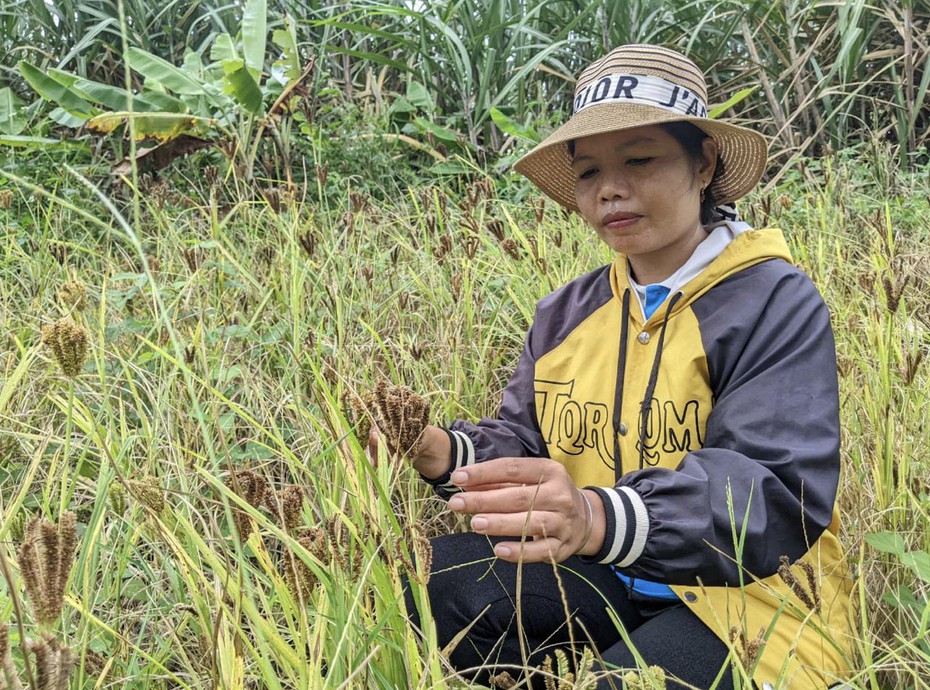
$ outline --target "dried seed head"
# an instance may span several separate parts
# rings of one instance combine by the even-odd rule
[[[897,310],[904,291],[911,278],[910,274],[903,277],[898,277],[894,282],[887,276],[882,276],[882,282],[886,298],[886,305],[889,313],[894,314]]]
[[[821,600],[819,588],[813,566],[802,560],[798,560],[791,564],[787,556],[780,556],[781,564],[778,569],[779,576],[790,588],[798,598],[810,611],[819,614],[821,610]],[[807,588],[799,581],[791,569],[792,566],[797,566],[804,572],[807,580]]]
[[[760,627],[755,638],[747,642],[745,648],[745,668],[751,669],[754,665],[765,645],[765,632],[764,628]]]
[[[228,485],[250,504],[255,507],[260,506],[265,495],[266,489],[266,482],[263,476],[251,470],[239,471],[229,478]]]
[[[837,358],[837,369],[840,377],[845,378],[853,372],[856,365],[856,361],[849,357],[838,353]]]
[[[48,241],[47,248],[51,255],[60,265],[64,265],[68,257],[68,246],[62,242],[56,241]]]
[[[392,554],[394,558],[406,571],[415,581],[420,582],[416,575],[416,570],[413,562],[405,553],[403,546],[403,536],[396,536],[393,542]]]
[[[89,649],[84,649],[83,671],[88,675],[94,677],[99,676],[103,671],[106,666],[107,658],[101,654]]]
[[[503,242],[505,235],[505,227],[503,222],[498,219],[493,219],[487,223],[487,229],[499,242]]]
[[[265,501],[269,506],[277,518],[280,526],[289,531],[296,529],[300,525],[304,494],[301,487],[293,485],[278,491],[267,490]]]
[[[761,626],[755,638],[749,640],[744,627],[732,626],[729,632],[729,636],[730,642],[734,645],[736,653],[743,668],[748,671],[752,670],[758,658],[761,651],[765,645],[765,629]]]
[[[315,229],[311,227],[298,236],[299,243],[309,257],[313,257],[315,253],[319,240],[318,234],[316,233]]]
[[[507,238],[501,241],[500,245],[505,252],[515,260],[519,260],[522,255],[518,244],[512,239]]]
[[[437,245],[433,247],[432,252],[434,256],[440,264],[444,263],[445,258],[452,251],[452,240],[450,236],[442,234]]]
[[[28,649],[36,656],[37,684],[38,690],[68,690],[71,672],[75,661],[74,656],[70,649],[50,634],[46,634],[39,641],[32,641],[28,642]]]
[[[13,191],[9,189],[0,190],[0,209],[7,210],[11,208],[13,199],[14,198]]]
[[[256,508],[260,506],[265,496],[266,484],[264,477],[250,470],[244,470],[232,473],[227,477],[225,482],[226,486],[252,506]],[[250,515],[235,506],[231,506],[239,537],[244,540],[248,538],[254,528],[254,521]]]
[[[291,551],[287,550],[284,555],[285,575],[287,584],[294,595],[304,599],[308,598],[317,582],[317,578],[313,571]],[[304,548],[318,561],[325,566],[330,566],[333,562],[333,546],[330,535],[327,529],[318,527],[304,529],[296,541]]]
[[[276,213],[280,212],[282,207],[280,190],[276,187],[271,187],[260,191],[261,195],[270,208]]]
[[[0,650],[0,690],[23,690],[23,686],[20,680],[10,652],[7,626],[3,625],[0,629],[0,642],[2,642]]]
[[[72,512],[62,513],[59,526],[44,518],[35,517],[27,524],[23,541],[16,553],[28,597],[37,620],[44,624],[51,624],[60,616],[63,604],[64,591],[72,566],[76,549],[76,518]]]
[[[666,675],[663,668],[656,666],[651,666],[645,669],[630,671],[623,675],[623,687],[629,690],[665,690],[666,686]]]
[[[544,218],[545,210],[545,204],[546,206],[545,198],[541,197],[537,197],[533,203],[534,214],[537,225],[541,224]]]
[[[504,671],[502,672],[491,676],[489,680],[491,687],[503,690],[509,690],[517,687],[517,682],[508,671]]]
[[[3,672],[5,671],[7,659],[10,653],[9,640],[9,630],[6,624],[0,625],[0,683],[3,683]]]
[[[329,172],[329,164],[328,162],[322,165],[317,164],[314,167],[315,174],[319,183],[321,187],[325,187],[327,180]]]
[[[330,561],[331,551],[331,536],[327,530],[319,527],[304,529],[298,541],[298,542],[319,561],[325,564]]]
[[[363,446],[367,446],[370,433],[372,426],[372,420],[365,403],[362,398],[348,391],[344,391],[342,398],[342,405],[343,413],[347,421],[355,430],[356,437]]]
[[[528,236],[527,239],[527,243],[529,246],[531,254],[534,260],[539,258],[538,242],[535,236]]]
[[[380,379],[374,390],[365,397],[366,406],[380,432],[384,435],[390,449],[408,457],[414,457],[419,449],[423,432],[429,423],[430,409],[428,401],[405,386],[392,385]]]
[[[419,528],[414,527],[413,548],[414,553],[422,573],[421,580],[421,584],[426,585],[430,579],[432,562],[432,546],[430,541]]]
[[[166,504],[164,492],[157,477],[149,475],[145,475],[140,477],[127,480],[128,489],[132,498],[159,516],[164,511]]]
[[[73,377],[78,375],[83,367],[87,353],[88,343],[88,334],[85,328],[67,317],[43,327],[42,332],[42,341],[51,351],[65,376]]]
[[[547,654],[541,666],[541,670],[543,671],[544,677],[545,690],[557,690],[557,680],[556,673],[553,667],[553,660],[551,656]]]
[[[58,296],[60,301],[65,307],[78,311],[82,310],[86,304],[87,298],[87,293],[86,286],[80,281],[75,280],[73,281],[68,281],[62,284],[59,290]]]
[[[901,376],[905,385],[910,385],[916,376],[918,370],[925,357],[925,350],[919,349],[915,352],[908,352],[901,368]]]
[[[342,225],[345,229],[348,234],[352,234],[355,229],[355,216],[351,211],[347,211],[342,217],[341,222]]]

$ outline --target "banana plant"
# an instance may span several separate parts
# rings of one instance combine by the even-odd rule
[[[272,32],[271,41],[279,48],[281,57],[265,73],[266,47],[268,43],[267,0],[247,0],[237,37],[223,33],[216,35],[209,52],[209,63],[205,64],[200,54],[188,50],[180,67],[140,48],[130,47],[123,57],[130,71],[144,82],[138,93],[85,79],[72,73],[52,68],[44,71],[26,61],[19,63],[20,73],[39,95],[57,106],[48,116],[57,123],[107,134],[123,128],[138,140],[154,140],[154,146],[137,149],[137,159],[147,157],[162,166],[171,161],[171,152],[184,153],[203,146],[215,145],[232,159],[245,182],[250,182],[263,135],[309,73],[313,65],[302,68],[298,57],[296,31],[293,21],[287,15],[282,22],[283,28]],[[116,170],[126,170],[126,160],[117,163]]]

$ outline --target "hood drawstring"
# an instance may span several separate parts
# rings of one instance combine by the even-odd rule
[[[645,447],[647,426],[651,410],[651,403],[656,388],[659,368],[669,316],[674,306],[684,294],[678,291],[671,299],[665,311],[656,351],[645,395],[640,407],[640,423],[638,444],[639,448],[639,468],[643,469],[645,462]]]
[[[625,371],[629,325],[630,303],[630,290],[628,287],[623,294],[622,305],[621,327],[618,358],[617,379],[612,424],[613,429],[614,449],[613,457],[615,474],[615,485],[623,474],[622,470],[621,453],[619,439],[622,409],[623,389],[625,377]]]

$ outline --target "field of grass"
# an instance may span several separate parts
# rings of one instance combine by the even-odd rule
[[[161,180],[102,194],[69,170],[45,179],[0,180],[0,573],[0,625],[8,622],[12,662],[23,679],[36,674],[35,655],[23,668],[22,640],[52,633],[76,656],[71,688],[457,688],[426,621],[422,638],[408,628],[402,610],[401,577],[410,574],[416,597],[429,573],[424,537],[463,528],[405,466],[386,461],[373,468],[341,411],[341,399],[382,379],[407,385],[429,398],[435,422],[493,414],[538,298],[610,257],[579,219],[530,197],[507,180],[476,177],[466,188],[444,183],[410,190],[405,196],[379,200],[350,190],[312,206],[298,187],[256,199],[250,189],[183,170]],[[856,644],[854,688],[930,688],[930,378],[925,357],[930,349],[930,169],[897,173],[893,155],[877,145],[842,157],[801,161],[771,189],[761,190],[740,206],[752,224],[781,226],[798,261],[822,290],[833,313],[840,367],[845,461],[840,491],[844,542],[857,582],[861,634]],[[76,515],[76,559],[64,589],[63,613],[39,613],[18,545],[35,537],[31,515],[59,522],[67,510]],[[67,376],[55,355],[78,370]],[[76,325],[48,327],[66,317]]]

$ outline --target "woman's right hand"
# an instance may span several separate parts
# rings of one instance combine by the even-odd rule
[[[414,469],[428,479],[434,479],[440,477],[449,470],[451,461],[451,444],[445,431],[434,425],[428,425],[424,428],[420,443],[415,455],[408,458]],[[372,427],[369,435],[368,450],[369,458],[373,465],[377,467],[378,457],[378,450],[381,436],[377,429]],[[387,450],[390,455],[396,452],[388,446]]]

